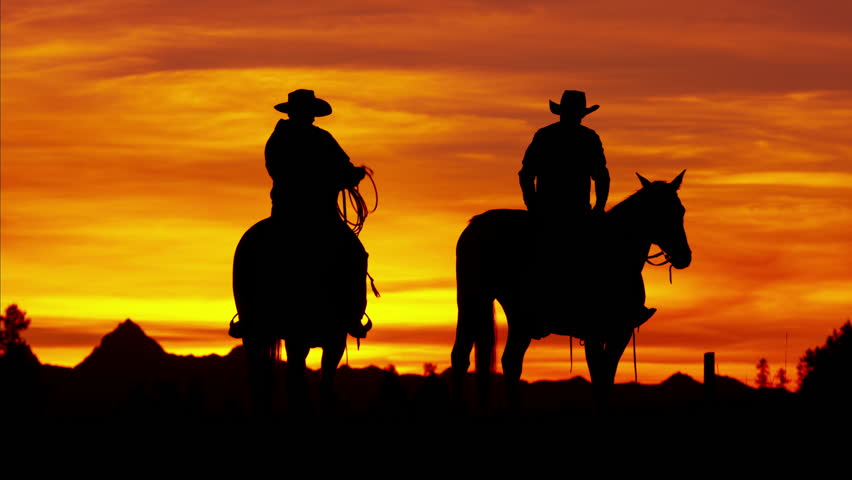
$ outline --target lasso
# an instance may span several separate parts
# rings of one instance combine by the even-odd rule
[[[365,175],[370,181],[373,187],[375,196],[374,206],[370,209],[360,192],[358,185],[346,188],[341,190],[341,200],[338,204],[338,213],[342,220],[347,223],[357,236],[362,229],[368,215],[372,213],[377,209],[378,203],[378,194],[376,186],[372,176],[373,171],[365,166]],[[347,209],[347,203],[356,215],[354,221],[349,220]]]

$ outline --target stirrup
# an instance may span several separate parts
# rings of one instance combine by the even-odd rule
[[[371,320],[366,313],[363,315],[367,316],[367,323],[362,325],[359,320],[354,326],[349,329],[348,334],[357,339],[366,338],[367,334],[372,328],[373,325]]]

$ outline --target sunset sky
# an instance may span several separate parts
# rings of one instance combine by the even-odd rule
[[[472,216],[492,208],[524,208],[516,172],[535,130],[557,120],[547,108],[566,89],[586,90],[589,103],[602,106],[583,121],[602,138],[612,180],[609,207],[639,188],[634,171],[652,180],[670,180],[687,168],[680,194],[694,263],[668,280],[667,268],[645,268],[648,303],[660,311],[637,335],[639,381],[654,384],[679,371],[702,379],[703,352],[716,351],[719,373],[753,383],[756,361],[765,356],[774,371],[786,364],[793,379],[798,358],[849,319],[852,309],[852,2],[815,0],[613,1],[372,1],[27,0],[1,2],[0,102],[0,308],[16,302],[34,320],[24,336],[42,362],[73,367],[124,318],[131,318],[172,354],[224,354],[240,343],[227,336],[227,322],[235,312],[231,289],[231,261],[243,231],[269,214],[271,181],[264,167],[263,146],[281,114],[271,108],[297,88],[309,88],[332,105],[334,114],[315,123],[333,134],[355,164],[374,169],[380,205],[361,233],[382,298],[370,298],[368,312],[376,326],[357,352],[350,341],[349,362],[354,367],[395,365],[399,372],[422,373],[424,361],[448,368],[456,320],[454,263],[456,239]],[[523,377],[530,380],[588,376],[581,348],[574,344],[574,372],[569,372],[568,337],[551,337],[531,344]],[[633,380],[632,352],[626,352],[617,381]],[[505,338],[505,320],[500,314],[500,344]]]

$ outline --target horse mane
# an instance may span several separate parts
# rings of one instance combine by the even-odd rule
[[[620,219],[624,217],[630,218],[640,203],[646,200],[649,195],[661,191],[661,187],[670,185],[664,181],[653,181],[649,186],[640,188],[605,212],[608,219]],[[490,220],[499,222],[504,220],[527,221],[528,210],[512,209],[492,209],[476,215],[469,219],[469,224]]]
[[[642,187],[614,206],[612,207],[606,212],[608,216],[612,215],[613,216],[619,217],[634,210],[638,204],[645,200],[646,197],[652,193],[659,190],[658,186],[667,185],[669,184],[664,181],[654,181],[647,187]]]

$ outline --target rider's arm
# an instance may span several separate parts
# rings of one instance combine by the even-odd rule
[[[524,202],[528,210],[532,211],[535,207],[536,187],[536,178],[535,167],[538,155],[538,148],[535,136],[526,151],[522,163],[522,168],[519,172],[519,181],[522,191]]]
[[[522,168],[519,174],[519,181],[522,191],[524,202],[528,210],[533,210],[535,202],[535,177],[527,172]]]
[[[595,188],[596,202],[593,211],[599,213],[603,213],[605,208],[608,197],[610,183],[610,179],[608,169],[604,166],[597,172],[597,176],[593,176],[595,184]]]
[[[593,210],[597,213],[602,213],[604,212],[609,192],[610,180],[602,145],[598,136],[594,134],[592,145],[591,158],[591,167],[590,175],[595,183],[595,191],[596,201]]]
[[[356,187],[366,175],[366,168],[362,166],[358,167],[354,166],[347,155],[337,141],[329,133],[327,142],[329,150],[328,156],[334,164],[339,166],[340,177],[339,182],[339,189]]]
[[[274,179],[279,178],[286,166],[281,164],[281,158],[277,158],[283,155],[283,148],[280,139],[279,125],[283,125],[280,120],[275,129],[268,140],[265,146],[265,166],[270,177]]]

